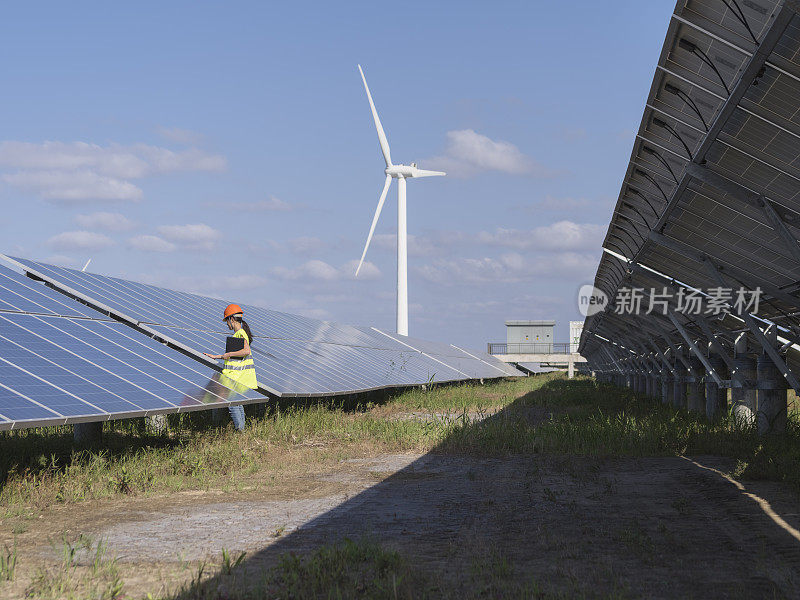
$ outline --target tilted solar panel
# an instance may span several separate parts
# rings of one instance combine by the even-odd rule
[[[489,378],[510,374],[505,367],[505,363],[489,355],[482,356],[478,353],[468,352],[451,345],[392,334],[372,327],[372,331],[376,332],[393,340],[402,346],[409,348],[424,354],[439,363],[443,363],[472,379]]]
[[[107,321],[0,312],[0,429],[5,429],[132,417],[167,412],[178,412],[264,399],[256,392],[237,393],[220,384],[215,372],[120,323]]]
[[[63,294],[25,277],[6,267],[0,266],[0,311],[7,312],[20,312],[38,314],[96,318],[100,317],[97,311],[65,297]]]
[[[373,328],[363,328],[322,321],[243,304],[246,319],[254,331],[253,350],[259,383],[266,392],[282,396],[316,396],[351,393],[389,387],[522,375],[518,371],[488,355],[464,351],[450,346],[385,333]],[[204,360],[203,351],[215,353],[227,332],[220,317],[224,302],[220,300],[115,278],[14,258],[23,268],[68,293],[76,295],[104,310]]]
[[[630,260],[625,269],[642,265],[656,269],[667,277],[707,290],[723,284],[762,292],[758,315],[788,326],[797,325],[799,275],[797,241],[800,236],[800,113],[797,100],[800,90],[800,10],[797,3],[767,0],[739,3],[738,15],[728,3],[715,0],[682,0],[677,3],[659,61],[629,165],[604,246]],[[586,320],[581,343],[588,358],[609,367],[593,331],[613,341],[628,336],[630,323],[602,314]],[[612,297],[618,286],[631,284],[604,256],[595,281]],[[730,344],[744,324],[740,320],[730,331],[720,330]],[[634,217],[642,227],[642,235],[628,239]],[[672,333],[669,322],[655,329]],[[695,329],[694,334],[707,338],[707,331]],[[775,363],[795,388],[785,368]],[[753,337],[754,348],[763,346],[759,338]],[[638,349],[640,357],[653,349]],[[603,344],[606,356],[613,346]]]
[[[276,339],[257,336],[251,347],[260,384],[281,396],[310,396],[360,392],[379,388],[414,385],[429,381],[436,382],[452,381],[465,378],[457,372],[441,365],[411,350],[401,351],[336,344]],[[222,334],[184,330],[155,326],[151,328],[165,337],[177,340],[188,346],[214,348],[225,342]]]

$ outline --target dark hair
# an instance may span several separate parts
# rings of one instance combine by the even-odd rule
[[[248,337],[248,343],[251,344],[253,343],[253,335],[249,326],[246,321],[245,321],[240,317],[232,317],[241,324],[244,330]]]

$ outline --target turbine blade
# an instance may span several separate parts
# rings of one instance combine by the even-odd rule
[[[355,276],[357,277],[363,262],[369,246],[385,200],[391,181],[392,177],[387,174],[385,182],[376,210],[369,232],[367,240],[362,255],[361,259],[357,268]]]
[[[357,65],[362,78],[371,109],[379,140],[380,145],[387,167],[392,166],[389,145],[375,106],[369,89],[362,69],[360,65]]]
[[[446,174],[445,172],[435,171],[430,170],[416,169],[412,177],[424,177],[441,176],[445,176]]]

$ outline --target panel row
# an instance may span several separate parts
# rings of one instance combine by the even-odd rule
[[[264,399],[258,392],[238,393],[222,385],[218,373],[121,323],[0,312],[0,429],[57,424],[81,418],[92,420],[188,410]]]

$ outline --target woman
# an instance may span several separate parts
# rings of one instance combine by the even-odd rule
[[[248,389],[256,389],[258,385],[250,345],[252,334],[249,326],[243,319],[243,311],[239,305],[231,304],[224,309],[223,319],[230,330],[234,331],[233,338],[241,338],[243,342],[243,349],[218,355],[203,353],[211,359],[224,359],[224,365],[219,382],[236,392],[242,392]],[[229,406],[230,415],[237,430],[244,429],[245,419],[243,406]]]

